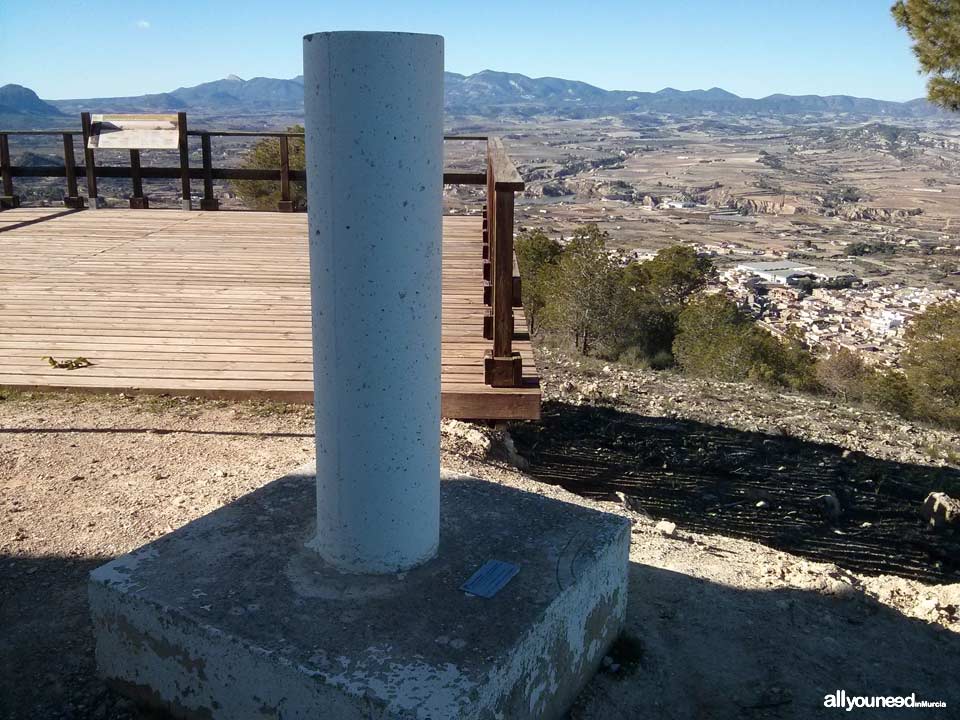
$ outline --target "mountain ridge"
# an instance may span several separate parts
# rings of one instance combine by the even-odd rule
[[[15,84],[7,84],[0,87],[0,114],[21,115],[57,116],[63,114],[57,107],[40,99],[34,91],[26,87]]]
[[[485,70],[469,75],[448,72],[444,73],[446,110],[450,115],[509,116],[523,117],[545,114],[571,118],[633,113],[651,113],[684,116],[708,113],[736,115],[782,115],[843,114],[908,118],[935,117],[946,113],[921,98],[904,102],[888,101],[844,95],[792,95],[777,93],[761,98],[744,98],[722,88],[683,90],[667,87],[657,91],[606,90],[584,82],[553,77],[532,78],[518,73]],[[132,112],[186,110],[198,114],[253,114],[276,113],[303,114],[303,76],[286,79],[254,77],[247,80],[231,75],[223,79],[178,88],[169,92],[130,96],[37,101],[61,114],[87,109],[103,112]],[[43,107],[27,101],[25,108],[34,107],[39,115]],[[19,112],[30,114],[28,109]]]

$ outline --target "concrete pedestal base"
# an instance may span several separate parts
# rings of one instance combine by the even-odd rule
[[[629,525],[626,519],[479,480],[449,477],[442,481],[440,551],[436,558],[406,573],[382,576],[341,574],[304,546],[315,534],[313,469],[274,482],[92,573],[89,588],[100,672],[125,692],[187,718],[324,718],[519,719],[560,717],[595,670],[622,626],[626,607]],[[491,558],[517,564],[520,572],[490,600],[468,595],[459,587]]]

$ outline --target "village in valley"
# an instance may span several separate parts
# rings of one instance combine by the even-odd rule
[[[682,243],[711,259],[718,272],[711,285],[714,291],[723,292],[775,334],[796,329],[815,353],[828,354],[842,347],[860,354],[867,363],[897,366],[908,320],[935,303],[960,297],[960,128],[949,117],[942,119],[840,117],[793,119],[720,119],[708,115],[694,120],[636,117],[540,123],[536,129],[521,123],[505,125],[513,149],[530,181],[523,201],[518,199],[518,220],[523,226],[544,228],[562,243],[579,226],[592,222],[608,234],[608,249],[622,263],[649,260],[663,247]],[[452,190],[454,212],[460,195]]]
[[[562,243],[575,228],[593,222],[608,235],[608,249],[623,263],[651,259],[660,248],[683,243],[712,260],[718,272],[711,287],[734,298],[740,307],[777,335],[796,330],[816,354],[828,354],[840,348],[858,353],[867,363],[897,367],[907,322],[933,303],[960,298],[960,129],[950,115],[914,118],[857,114],[732,118],[709,111],[682,118],[646,113],[578,119],[539,115],[532,119],[448,113],[449,133],[495,132],[504,136],[528,186],[517,199],[517,229],[542,228]],[[39,167],[57,164],[58,145],[50,138],[23,138],[14,149],[14,163]],[[444,188],[446,213],[468,215],[480,214],[480,189],[454,184]],[[229,168],[241,166],[255,140],[243,136],[221,138],[213,152],[215,162]],[[446,142],[445,161],[448,168],[466,170],[483,161],[474,142]],[[237,126],[248,131],[301,122],[296,109],[236,118]],[[24,201],[41,206],[58,204],[59,184],[38,179],[26,185]],[[213,187],[223,210],[245,207],[232,182],[215,180]],[[177,184],[155,182],[150,196],[155,207],[176,205]],[[108,202],[121,203],[127,186],[120,180],[103,179]],[[160,151],[144,157],[145,166],[170,164],[169,154]],[[103,151],[104,163],[123,161],[120,153]],[[201,165],[199,144],[190,148],[191,161]],[[203,199],[197,188],[192,201]]]

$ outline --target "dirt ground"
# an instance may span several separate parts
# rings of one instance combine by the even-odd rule
[[[807,718],[836,716],[841,711],[823,708],[823,697],[842,688],[852,695],[907,695],[948,702],[947,709],[916,711],[924,717],[955,717],[960,697],[960,617],[960,584],[941,577],[934,583],[893,575],[869,574],[811,556],[779,550],[747,537],[735,538],[615,494],[608,501],[580,497],[519,471],[504,435],[464,423],[448,422],[443,426],[444,467],[630,516],[634,520],[627,638],[571,709],[572,720],[632,718]],[[109,558],[135,548],[299,466],[313,455],[311,410],[278,405],[149,398],[6,395],[0,403],[0,718],[138,718],[138,711],[96,679],[85,589],[87,572]],[[533,452],[529,473],[547,480],[549,467]],[[901,711],[859,711],[859,717],[897,717]],[[675,519],[676,529],[657,524],[666,517]]]

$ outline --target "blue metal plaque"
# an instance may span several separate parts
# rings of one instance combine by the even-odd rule
[[[491,598],[509,582],[519,571],[519,567],[511,563],[495,560],[489,560],[466,581],[460,589],[470,594],[485,598]]]

